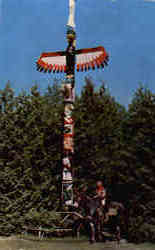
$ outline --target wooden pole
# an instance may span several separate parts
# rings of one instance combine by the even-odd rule
[[[62,204],[67,205],[72,205],[73,203],[73,179],[72,170],[74,150],[74,126],[73,113],[75,97],[75,63],[76,35],[74,27],[75,27],[74,20],[74,14],[75,2],[74,0],[70,0],[69,3],[69,10],[70,10],[68,23],[67,28],[67,39],[68,45],[66,51],[66,78],[63,84],[64,102],[64,117],[63,140],[63,147],[62,170]]]

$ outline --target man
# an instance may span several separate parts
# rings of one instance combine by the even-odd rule
[[[106,191],[103,185],[102,181],[97,181],[96,184],[96,196],[94,197],[100,197],[101,198],[101,202],[102,206],[105,206],[106,195]]]

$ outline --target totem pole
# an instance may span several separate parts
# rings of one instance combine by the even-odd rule
[[[63,204],[68,205],[73,205],[73,183],[72,170],[74,150],[74,143],[73,139],[74,135],[74,123],[72,113],[73,113],[75,96],[75,64],[77,71],[86,71],[90,69],[95,69],[95,65],[98,68],[104,68],[104,65],[107,65],[108,55],[105,50],[104,47],[100,47],[84,49],[76,50],[76,37],[74,17],[75,13],[75,0],[69,0],[69,17],[67,25],[67,39],[68,45],[66,51],[51,52],[43,53],[41,55],[37,62],[37,70],[41,72],[58,73],[63,72],[67,73],[65,79],[62,84],[62,87],[64,99],[64,115],[63,138],[62,166],[62,198]]]

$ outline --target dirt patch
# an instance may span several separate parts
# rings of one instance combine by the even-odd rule
[[[119,245],[115,242],[98,243],[90,244],[87,239],[73,240],[72,238],[56,239],[50,239],[38,240],[38,238],[28,239],[23,239],[13,236],[9,237],[0,237],[0,250],[106,250],[153,250],[155,246],[155,245],[151,244],[146,244],[136,245],[123,242]]]

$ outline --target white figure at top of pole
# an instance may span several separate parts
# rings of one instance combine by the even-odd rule
[[[73,27],[71,28],[75,28],[75,0],[69,0],[69,17],[67,25]]]

